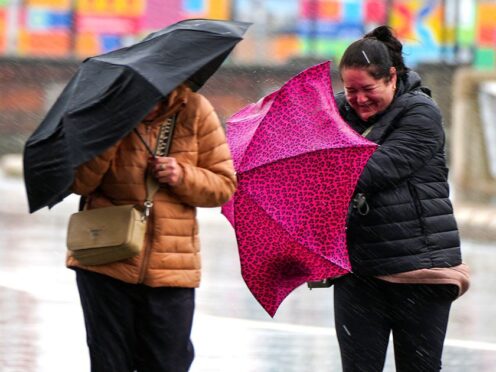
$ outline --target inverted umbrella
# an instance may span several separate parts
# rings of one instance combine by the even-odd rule
[[[242,37],[250,24],[242,22],[199,19],[192,19],[179,22],[149,35],[139,43],[98,56],[86,59],[79,68],[39,126],[29,138],[24,149],[24,175],[30,213],[46,206],[51,207],[70,194],[69,189],[73,181],[75,169],[83,163],[101,153],[131,131],[159,100],[165,97],[180,84],[187,81],[194,90],[198,90],[219,67]]]
[[[254,296],[270,316],[274,316],[280,304],[290,292],[303,283],[341,276],[349,272],[351,268],[347,252],[345,227],[348,207],[360,174],[377,145],[367,140],[350,128],[340,116],[333,95],[330,73],[330,62],[326,62],[307,69],[285,83],[279,90],[244,108],[227,121],[227,139],[231,149],[238,180],[238,188],[232,199],[222,207],[222,212],[233,225],[237,240],[243,279]]]

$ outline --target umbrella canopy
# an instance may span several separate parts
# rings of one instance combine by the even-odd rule
[[[349,272],[351,268],[347,253],[345,228],[348,207],[360,173],[377,146],[354,131],[341,119],[333,95],[330,73],[330,62],[326,62],[307,69],[288,81],[281,89],[244,108],[227,121],[227,139],[231,149],[238,178],[238,188],[232,199],[221,210],[235,229],[240,258],[242,275],[249,289],[265,310],[273,317],[280,304],[292,290],[305,282],[340,276]]]
[[[198,19],[190,19],[172,25],[150,35],[137,44],[85,60],[34,133],[29,138],[24,149],[24,175],[30,213],[46,206],[51,207],[70,194],[69,189],[73,181],[75,169],[83,163],[101,153],[131,131],[151,109],[157,103],[183,82],[187,82],[195,90],[199,89],[220,66],[247,30],[249,23],[229,21]]]

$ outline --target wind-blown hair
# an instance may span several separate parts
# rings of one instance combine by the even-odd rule
[[[379,26],[370,32],[364,35],[364,37],[352,43],[345,51],[340,61],[339,68],[340,72],[344,68],[361,68],[365,69],[376,79],[384,79],[388,82],[391,77],[390,68],[395,67],[399,78],[403,75],[410,69],[404,63],[402,51],[403,47],[402,43],[394,36],[390,27],[386,26]]]

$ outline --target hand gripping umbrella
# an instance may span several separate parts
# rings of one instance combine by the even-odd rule
[[[180,84],[187,81],[195,90],[200,88],[219,67],[247,30],[249,23],[230,21],[194,19],[176,23],[150,35],[137,44],[85,60],[34,133],[29,138],[24,149],[24,175],[30,213],[46,206],[51,207],[69,195],[75,169],[83,163],[104,151],[132,130],[157,102],[165,97]]]
[[[238,180],[238,188],[232,199],[222,207],[222,212],[234,227],[239,251],[242,275],[250,291],[270,316],[274,316],[281,302],[298,286],[308,281],[314,281],[340,276],[349,272],[351,268],[347,252],[345,227],[348,207],[357,182],[363,168],[377,146],[354,131],[341,119],[333,95],[330,74],[330,61],[307,69],[288,81],[279,90],[244,108],[229,119],[227,125],[227,139],[231,149]]]

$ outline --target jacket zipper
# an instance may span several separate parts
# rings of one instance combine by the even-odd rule
[[[414,206],[415,206],[419,221],[421,233],[424,241],[425,247],[426,248],[421,250],[424,252],[428,252],[430,244],[429,243],[428,237],[425,230],[425,220],[422,206],[420,204],[420,200],[418,196],[417,192],[414,186],[409,182],[407,182],[407,185],[411,195],[412,195]]]
[[[150,260],[152,241],[153,243],[153,231],[152,227],[153,213],[151,209],[150,214],[147,218],[147,235],[148,237],[145,243],[144,248],[143,258],[141,264],[138,280],[138,284],[143,283],[147,269]],[[151,143],[152,136],[151,131],[151,127],[147,125],[146,130],[149,143]],[[147,187],[146,182],[147,175],[148,169],[145,172],[145,188]]]
[[[148,238],[145,243],[144,250],[144,255],[142,261],[139,275],[138,280],[138,284],[142,284],[143,283],[146,271],[149,264],[151,253],[151,247],[153,239],[152,234],[153,233],[152,226],[153,213],[152,211],[148,217],[147,224],[147,232]]]

